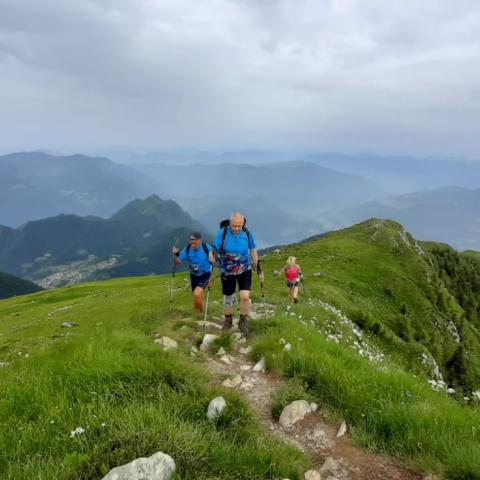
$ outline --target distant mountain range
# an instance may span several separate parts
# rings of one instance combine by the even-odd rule
[[[294,241],[319,231],[334,228],[337,224],[325,221],[326,216],[344,208],[381,197],[386,194],[377,185],[358,176],[343,173],[308,162],[290,161],[254,165],[239,163],[175,165],[148,164],[131,167],[115,163],[105,158],[79,155],[61,157],[39,152],[10,154],[0,157],[0,223],[13,228],[30,221],[63,214],[109,217],[123,205],[135,198],[158,194],[163,198],[173,198],[193,215],[212,227],[218,224],[219,219],[227,217],[233,209],[245,212],[260,244]],[[253,162],[259,156],[260,152],[241,152],[231,156],[232,160],[249,159]],[[213,158],[224,159],[222,155],[204,154]]]
[[[357,175],[346,174],[308,162],[295,161],[273,163],[257,166],[246,164],[228,164],[206,165],[195,164],[184,166],[161,165],[155,164],[138,167],[143,174],[157,181],[163,196],[174,198],[178,200],[199,197],[206,201],[217,198],[226,198],[241,205],[242,200],[246,198],[266,198],[288,212],[316,213],[353,205],[374,199],[383,197],[385,193],[378,185]]]
[[[426,190],[393,196],[383,185],[413,189],[418,185],[433,185],[449,181],[480,187],[480,162],[468,162],[460,160],[432,159],[419,160],[408,157],[381,157],[326,154],[305,156],[303,160],[292,160],[293,155],[272,152],[244,151],[240,152],[185,154],[145,154],[144,161],[130,166],[115,163],[105,158],[79,155],[61,157],[38,152],[13,154],[0,157],[0,224],[15,228],[26,222],[64,214],[107,218],[128,202],[157,193],[163,198],[172,198],[196,219],[213,231],[220,221],[236,209],[244,212],[260,247],[292,242],[373,217],[391,218],[404,223],[418,238],[444,241],[459,249],[478,249],[480,211],[477,191],[452,187]],[[104,238],[117,237],[131,245],[131,233],[113,234],[110,224]],[[107,228],[98,218],[88,220],[96,229]],[[62,223],[68,231],[77,220],[63,218]],[[131,231],[145,230],[146,226],[131,223]],[[198,160],[211,163],[174,164],[178,162]],[[4,236],[9,236],[8,228],[3,228]],[[145,217],[134,218],[143,223]],[[364,175],[379,181],[368,180]],[[216,163],[224,160],[232,163]],[[132,223],[133,216],[127,215]]]
[[[457,187],[445,187],[440,189],[421,191],[415,193],[395,196],[363,204],[343,212],[342,221],[345,226],[372,217],[388,218],[400,222],[420,240],[434,240],[449,244],[458,249],[463,250],[469,249],[480,250],[480,189],[471,190]]]
[[[161,164],[176,165],[205,164],[240,163],[256,166],[279,162],[302,160],[342,172],[361,176],[397,193],[403,193],[426,189],[432,189],[447,185],[455,185],[467,188],[480,188],[480,161],[469,160],[462,158],[452,158],[434,157],[420,158],[404,155],[347,154],[332,152],[313,153],[309,154],[254,150],[241,150],[239,151],[199,152],[153,152],[141,153],[113,151],[105,152],[106,156],[116,161],[130,165]]]
[[[27,223],[19,228],[0,227],[0,270],[36,281],[43,286],[50,286],[121,275],[142,274],[165,272],[171,265],[170,248],[177,236],[183,243],[190,230],[204,230],[203,226],[195,221],[172,200],[165,201],[156,196],[151,196],[146,199],[132,201],[108,219],[91,216],[61,215]]]
[[[156,151],[141,153],[128,151],[110,150],[101,153],[114,161],[129,165],[164,164],[170,165],[209,164],[238,163],[255,165],[283,161],[289,161],[298,160],[299,156],[295,154],[271,151],[251,150],[208,152],[206,151],[166,152]]]
[[[4,273],[0,272],[0,300],[3,299],[15,296],[38,292],[43,289],[38,285],[29,281]]]
[[[307,161],[343,172],[358,175],[371,180],[385,188],[397,193],[413,192],[419,190],[439,188],[448,185],[454,185],[466,188],[480,188],[480,161],[475,161],[463,159],[437,158],[418,158],[403,156],[346,155],[331,153],[309,155],[301,158]]]
[[[127,166],[114,163],[105,158],[76,155],[60,157],[38,152],[26,152],[0,156],[0,224],[16,227],[26,222],[62,213],[67,214],[109,216],[122,205],[135,198],[156,191],[152,182],[137,171]]]

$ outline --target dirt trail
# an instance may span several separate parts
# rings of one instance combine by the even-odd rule
[[[322,479],[331,480],[422,480],[424,477],[401,466],[390,457],[370,453],[354,445],[347,433],[339,438],[336,437],[340,424],[327,423],[325,412],[320,408],[314,413],[310,413],[301,421],[289,428],[284,428],[271,417],[271,397],[275,391],[287,383],[272,372],[253,372],[254,365],[248,355],[247,344],[242,337],[227,357],[219,355],[210,355],[205,363],[221,385],[227,375],[231,385],[223,385],[241,391],[264,427],[272,434],[284,441],[293,443],[313,459],[315,469],[321,472]],[[219,333],[213,329],[210,333]]]

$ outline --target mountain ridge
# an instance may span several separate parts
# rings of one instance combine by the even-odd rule
[[[150,264],[150,274],[166,268],[166,263],[170,257],[168,252],[170,245],[163,244],[174,234],[186,237],[188,231],[195,230],[204,231],[204,227],[193,219],[173,200],[161,200],[157,195],[152,195],[142,200],[138,199],[129,203],[109,218],[93,216],[82,217],[75,215],[62,214],[45,219],[28,222],[16,229],[4,228],[0,227],[0,267],[7,272],[41,282],[48,281],[51,275],[57,280],[62,278],[61,271],[70,272],[76,279],[95,279],[95,265],[102,265],[101,272],[102,279],[113,266],[120,267],[123,261],[131,262],[132,258],[148,255],[149,251],[158,248],[161,253],[160,258],[156,256],[157,261],[161,261],[159,265]],[[75,275],[75,265],[86,273],[87,277]]]

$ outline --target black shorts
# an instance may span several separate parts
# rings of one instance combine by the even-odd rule
[[[251,290],[252,278],[252,270],[248,270],[238,275],[222,275],[221,279],[222,283],[222,291],[223,295],[234,295],[236,288],[237,283],[240,290]]]
[[[287,281],[286,284],[288,288],[293,288],[298,286],[299,284],[299,280],[297,279],[298,280],[291,281]]]
[[[200,275],[196,275],[190,274],[192,292],[197,287],[199,287],[203,289],[207,288],[210,281],[211,273],[207,272]]]

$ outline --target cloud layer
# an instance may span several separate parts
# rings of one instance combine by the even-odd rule
[[[2,0],[0,12],[0,149],[39,148],[82,150],[120,146],[149,149],[201,148],[206,149],[254,148],[359,152],[464,155],[480,158],[479,132],[480,94],[480,3],[464,0],[381,1],[377,0],[178,0],[174,2],[155,0],[62,0]]]

